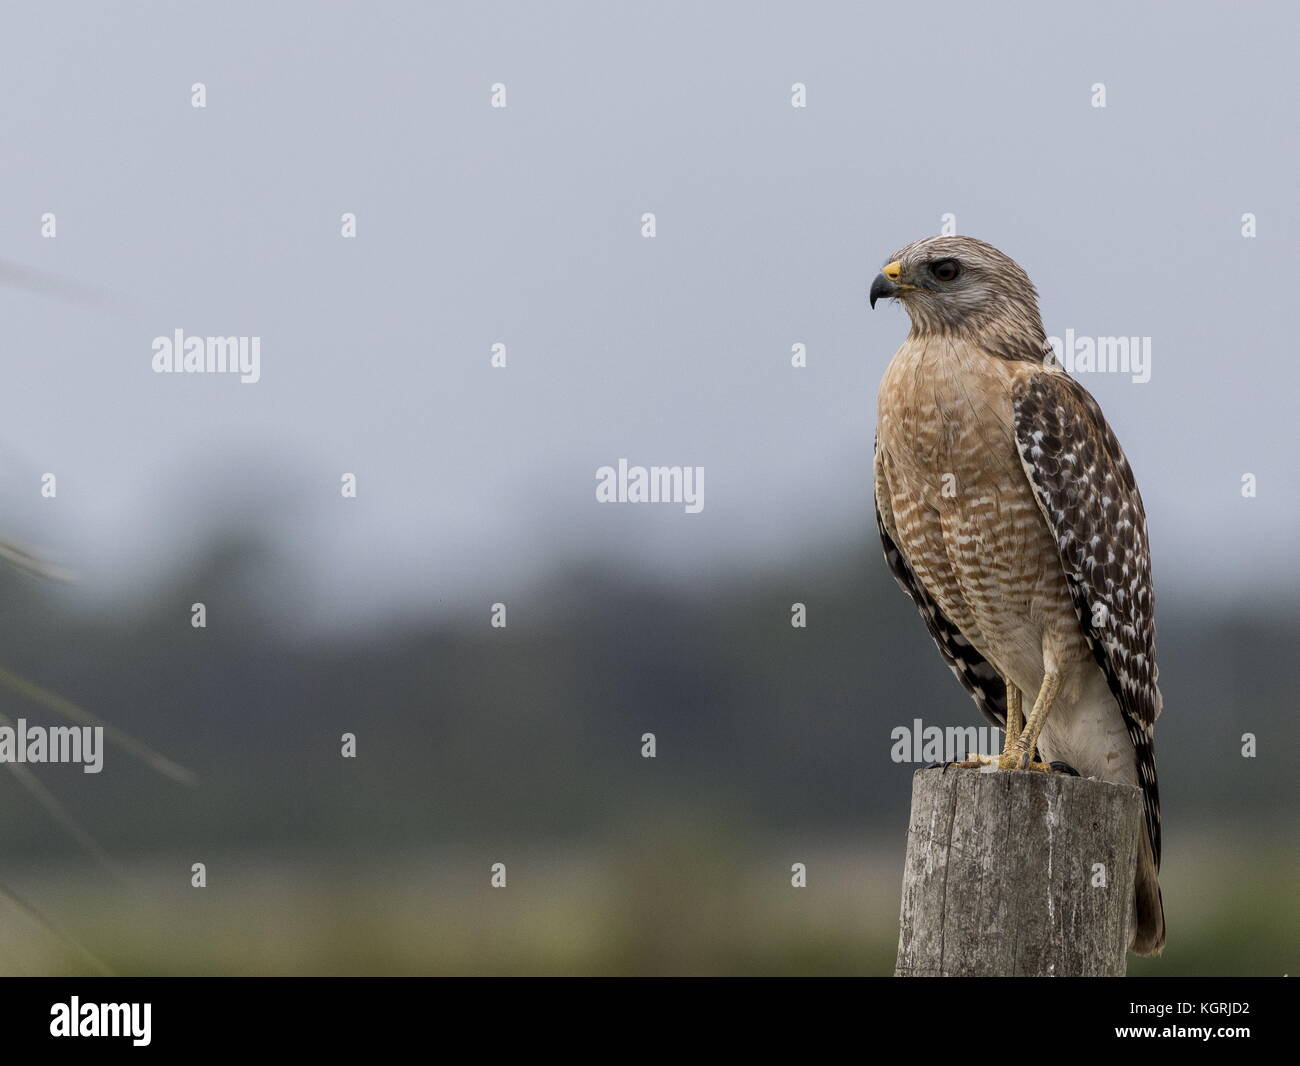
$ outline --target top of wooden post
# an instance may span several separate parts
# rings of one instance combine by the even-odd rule
[[[1134,879],[1141,829],[1141,791],[1136,787],[1051,773],[1020,771],[991,772],[950,768],[917,771],[914,777],[903,888],[896,976],[1079,976],[1124,975],[1131,932]]]

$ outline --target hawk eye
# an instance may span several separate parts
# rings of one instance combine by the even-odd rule
[[[940,281],[951,281],[957,278],[961,272],[960,263],[955,259],[945,259],[934,262],[930,267],[931,273]]]

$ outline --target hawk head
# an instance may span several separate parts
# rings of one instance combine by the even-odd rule
[[[916,240],[895,252],[871,285],[869,298],[872,308],[881,297],[901,300],[917,332],[974,331],[996,323],[1013,330],[1042,335],[1036,292],[1023,268],[990,244],[967,236],[936,236]]]

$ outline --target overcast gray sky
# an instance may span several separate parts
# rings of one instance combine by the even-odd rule
[[[1024,265],[1039,288],[1048,333],[1152,338],[1151,381],[1083,374],[1126,446],[1148,504],[1159,582],[1213,593],[1294,581],[1300,511],[1296,466],[1296,5],[1048,5],[890,4],[132,4],[125,10],[84,3],[7,5],[0,26],[0,258],[20,268],[111,291],[107,305],[84,306],[11,285],[0,290],[0,502],[6,531],[57,549],[94,591],[165,568],[219,524],[268,528],[344,612],[452,598],[502,599],[531,568],[590,549],[669,576],[805,555],[837,528],[872,539],[870,460],[876,384],[907,326],[900,308],[866,309],[865,288],[890,251],[955,217],[958,231],[991,241]],[[617,460],[705,467],[705,511],[597,504],[594,471]],[[174,331],[261,337],[262,381],[152,373],[151,342]],[[358,499],[339,497],[343,471],[359,475]],[[40,474],[58,475],[58,499],[40,499]],[[508,345],[508,368],[489,367],[493,343]],[[794,343],[807,344],[808,368],[790,368]],[[340,237],[342,213],[356,213],[357,238]],[[57,215],[57,238],[41,237],[42,213]],[[1244,472],[1258,476],[1257,498],[1241,498]],[[791,107],[793,83],[807,85],[807,108]],[[206,84],[207,108],[191,107],[193,83]],[[641,237],[642,213],[656,214],[657,236]],[[1257,237],[1240,235],[1245,212],[1257,216]],[[489,106],[498,81],[509,106]]]

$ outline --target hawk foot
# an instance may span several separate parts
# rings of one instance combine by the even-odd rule
[[[1024,770],[1038,772],[1053,772],[1053,767],[1046,763],[1033,761],[1028,752],[1022,752],[1014,749],[999,755],[975,754],[965,760],[947,764],[955,768],[976,769],[986,772],[992,772],[1012,770]]]

